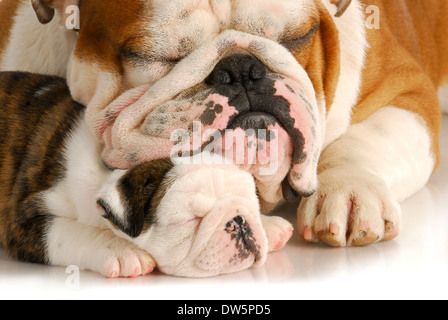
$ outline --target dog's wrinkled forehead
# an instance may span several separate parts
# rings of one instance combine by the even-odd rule
[[[306,22],[315,12],[315,3],[310,0],[191,0],[154,0],[152,6],[153,16],[147,23],[147,27],[150,32],[153,43],[158,46],[153,50],[173,60],[180,59],[187,55],[196,48],[208,41],[224,30],[231,29],[270,39],[279,42],[283,37],[288,37],[290,32]]]

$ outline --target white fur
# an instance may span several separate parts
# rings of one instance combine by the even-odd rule
[[[44,86],[39,89],[34,93],[34,97],[39,98],[39,97],[44,95],[49,92],[51,92],[53,88],[53,84],[49,84],[51,85]]]
[[[348,129],[351,118],[351,111],[357,102],[361,83],[361,78],[364,65],[366,50],[368,46],[366,35],[364,5],[358,0],[353,0],[346,12],[339,18],[334,17],[337,8],[328,1],[323,1],[327,8],[334,18],[332,18],[339,32],[339,40],[341,51],[341,63],[340,74],[333,104],[327,115],[326,133],[324,145],[324,148],[343,134]]]
[[[423,187],[427,182],[434,168],[435,158],[431,151],[431,138],[423,120],[411,112],[393,107],[385,107],[363,122],[352,126],[343,136],[329,146],[322,155],[319,170],[320,187],[317,193],[300,203],[298,227],[302,233],[307,228],[313,229],[315,234],[331,229],[330,225],[337,226],[339,233],[335,235],[341,246],[348,245],[358,237],[357,230],[362,222],[368,223],[371,231],[381,240],[384,236],[385,221],[390,221],[398,230],[401,223],[401,211],[399,203]],[[349,222],[349,202],[354,201],[354,215]],[[352,233],[346,239],[346,230],[351,222],[355,224]]]
[[[108,277],[132,277],[146,274],[152,271],[155,266],[155,262],[151,256],[128,241],[118,237],[110,230],[89,226],[68,218],[56,217],[49,229],[47,236],[47,248],[51,264],[65,266],[74,265],[78,266],[81,270],[90,270],[98,272]]]
[[[54,212],[61,216],[73,218],[84,224],[96,226],[101,225],[101,217],[91,203],[95,204],[98,191],[110,173],[101,162],[100,153],[100,147],[90,133],[85,121],[81,121],[79,127],[73,132],[66,145],[65,158],[67,169],[64,179],[51,189],[44,194],[45,204]]]
[[[0,70],[5,71],[22,71],[60,76],[65,77],[70,56],[76,42],[77,36],[75,32],[68,30],[59,23],[59,17],[56,17],[53,21],[46,25],[40,24],[30,4],[24,4],[19,7],[12,30],[9,44],[2,58]]]

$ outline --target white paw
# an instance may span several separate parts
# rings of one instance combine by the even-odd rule
[[[156,266],[156,263],[152,256],[126,240],[111,235],[103,244],[94,255],[96,255],[96,266],[94,271],[96,271],[109,278],[127,277],[132,278],[148,274],[153,271]]]
[[[293,232],[293,226],[289,222],[284,219],[280,217],[274,216],[269,216],[261,215],[262,221],[268,240],[269,246],[269,252],[277,251],[283,248],[292,236]]]
[[[298,212],[298,227],[300,235],[306,240],[312,242],[322,241],[332,246],[344,247],[353,245],[358,246],[367,245],[377,241],[384,241],[394,239],[399,233],[401,221],[401,208],[399,203],[394,200],[388,187],[378,178],[370,174],[347,168],[334,168],[323,172],[319,176],[320,185],[318,191],[310,198],[302,199]]]

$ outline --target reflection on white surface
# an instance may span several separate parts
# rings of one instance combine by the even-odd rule
[[[284,249],[270,255],[265,266],[230,275],[209,279],[192,279],[169,277],[158,273],[134,279],[107,279],[90,272],[81,272],[79,289],[74,289],[67,284],[68,275],[65,268],[36,265],[11,261],[0,249],[0,298],[97,298],[188,299],[312,299],[317,298],[332,299],[356,298],[361,299],[372,298],[376,299],[391,298],[401,299],[412,298],[448,298],[447,288],[448,284],[448,117],[444,116],[443,129],[441,136],[442,158],[442,165],[425,188],[403,203],[403,226],[399,237],[395,240],[364,247],[334,249],[323,245],[312,245],[300,240],[296,234]],[[295,223],[295,209],[298,205],[285,205],[278,210],[278,214]]]

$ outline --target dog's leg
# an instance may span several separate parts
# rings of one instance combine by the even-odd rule
[[[435,163],[430,135],[423,120],[411,112],[393,107],[384,107],[364,121],[351,127],[342,137],[331,144],[323,153],[319,167],[319,190],[308,199],[303,199],[298,210],[298,224],[299,232],[306,241],[323,241],[332,246],[366,245],[376,241],[393,239],[399,234],[401,219],[401,208],[399,203],[420,189],[425,185],[434,169]]]
[[[293,226],[289,222],[282,218],[277,216],[270,216],[262,215],[261,218],[263,226],[267,235],[269,248],[269,252],[277,251],[284,247],[291,237],[293,233]]]
[[[150,273],[154,268],[156,264],[152,257],[147,253],[128,241],[118,237],[110,230],[93,227],[82,224],[68,218],[55,217],[48,229],[46,238],[48,259],[50,264],[63,266],[76,265],[82,270],[89,270],[98,272],[107,277],[134,277]]]

